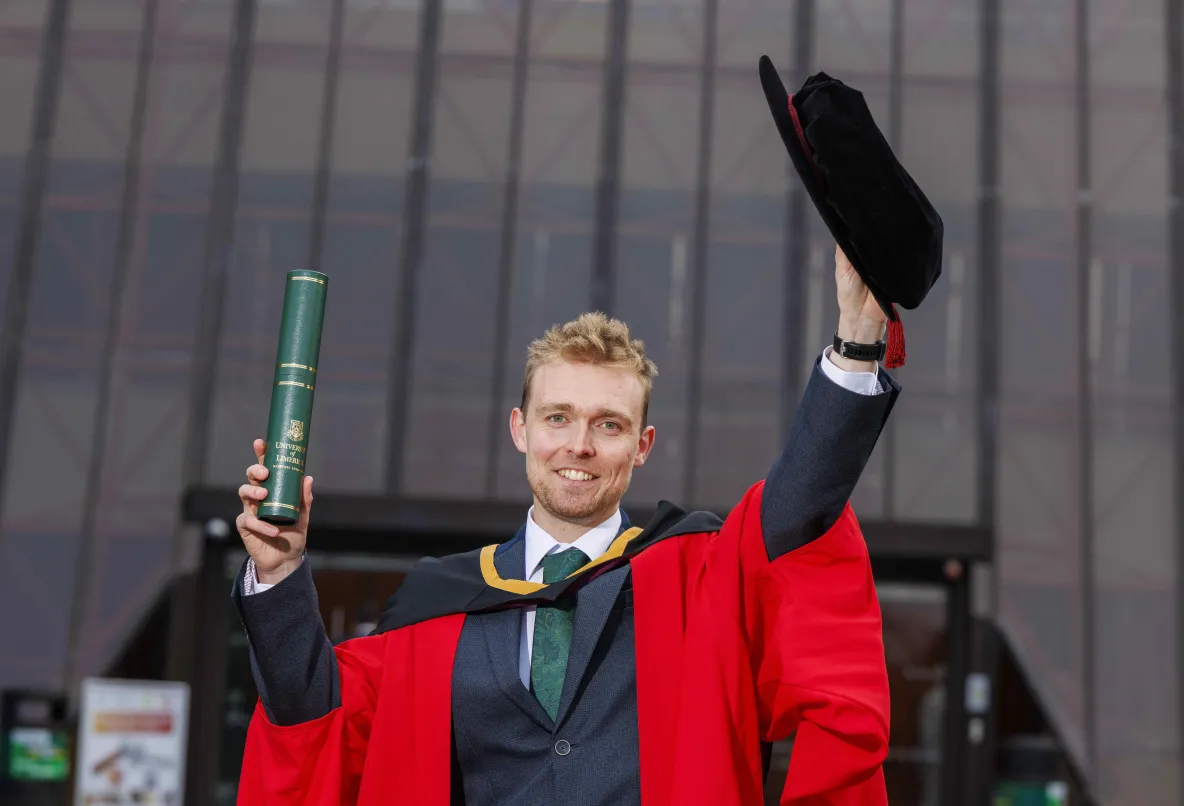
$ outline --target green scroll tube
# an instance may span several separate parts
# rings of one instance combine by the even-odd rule
[[[275,525],[288,525],[297,521],[300,511],[321,337],[327,290],[327,275],[313,271],[298,270],[288,272],[279,335],[264,462],[270,474],[264,484],[269,493],[258,509],[258,518]]]

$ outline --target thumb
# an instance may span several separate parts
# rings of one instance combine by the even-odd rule
[[[313,497],[312,489],[313,479],[311,476],[305,476],[302,488],[302,505],[298,523],[301,530],[306,530],[308,525]]]

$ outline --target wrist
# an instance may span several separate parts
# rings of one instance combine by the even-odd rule
[[[261,567],[256,562],[255,567],[256,580],[260,583],[270,585],[278,584],[297,570],[302,561],[302,557],[296,557],[298,558],[285,560],[273,568],[266,570]]]
[[[886,329],[886,322],[879,320],[871,319],[861,316],[847,316],[840,314],[837,330],[838,335],[841,340],[862,344],[874,344],[884,339]]]

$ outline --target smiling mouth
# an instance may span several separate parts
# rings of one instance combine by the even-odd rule
[[[562,469],[555,472],[566,480],[577,481],[590,481],[597,478],[590,473],[583,471],[571,469]]]

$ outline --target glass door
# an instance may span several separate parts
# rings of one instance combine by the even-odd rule
[[[947,589],[938,585],[882,583],[876,586],[882,608],[885,651],[891,690],[891,739],[888,757],[884,766],[889,802],[895,806],[940,806],[940,784],[947,661],[948,628]]]

